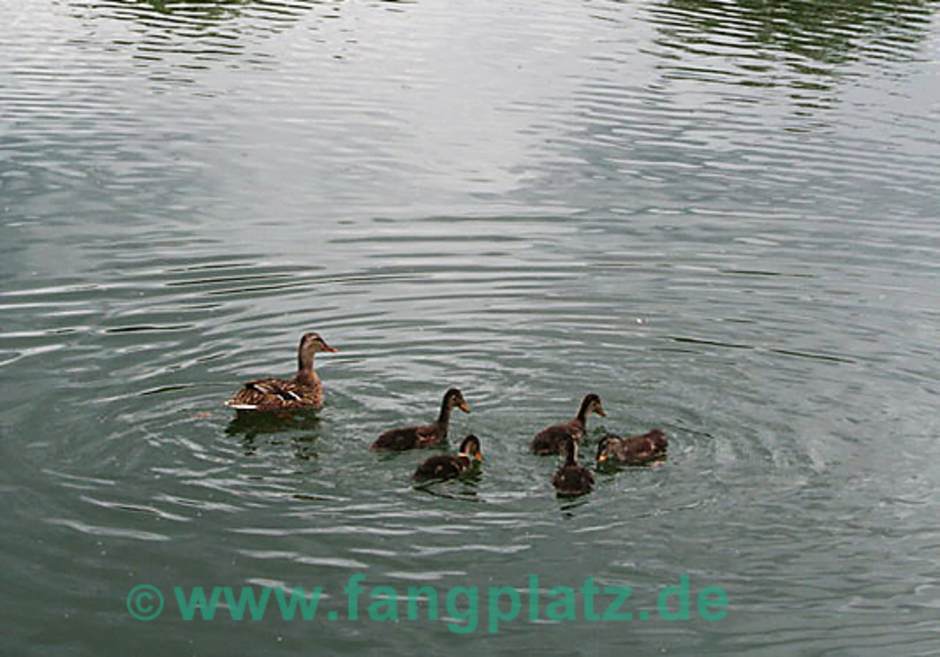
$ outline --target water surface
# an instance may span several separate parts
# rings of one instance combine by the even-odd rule
[[[928,655],[940,652],[938,377],[940,25],[931,2],[549,2],[516,7],[494,2],[12,2],[0,1],[0,273],[0,463],[4,652],[26,655],[412,654],[418,644],[429,652],[515,654],[538,647],[544,655]],[[730,615],[719,622],[509,622],[495,635],[454,636],[443,622],[234,622],[134,621],[124,606],[131,586],[321,585],[331,594],[324,609],[344,611],[340,588],[357,571],[372,585],[525,586],[530,573],[549,586],[598,582],[635,586],[636,608],[651,608],[657,591],[683,576],[728,590]],[[527,454],[527,440],[538,427],[571,416],[587,391],[600,393],[609,417],[591,419],[590,434],[665,428],[672,441],[666,466],[600,476],[595,493],[575,506],[556,501],[549,481],[556,461]],[[461,386],[474,411],[455,418],[454,433],[482,436],[488,462],[477,484],[413,491],[407,477],[425,453],[380,458],[365,449],[382,429],[431,417],[449,385]],[[243,379],[291,372],[298,335],[315,328],[343,351],[317,360],[329,399],[320,415],[286,424],[238,423],[220,404]]]

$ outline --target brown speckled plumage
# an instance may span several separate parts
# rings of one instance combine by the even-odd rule
[[[302,336],[298,349],[298,369],[296,375],[290,379],[267,378],[255,380],[247,383],[228,400],[224,404],[238,411],[288,411],[304,409],[315,409],[321,407],[323,402],[323,386],[314,369],[314,355],[318,352],[334,352],[339,351],[330,346],[316,333],[307,333]]]

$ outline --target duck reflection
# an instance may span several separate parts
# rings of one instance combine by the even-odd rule
[[[444,481],[435,480],[413,484],[413,490],[423,493],[436,497],[472,502],[483,502],[478,496],[477,486],[481,478],[480,472],[473,472],[461,478]]]
[[[238,413],[229,423],[225,430],[226,435],[241,437],[242,450],[247,457],[257,453],[262,445],[284,444],[284,438],[274,438],[262,444],[258,439],[263,436],[280,434],[290,431],[302,432],[288,438],[293,449],[295,457],[301,460],[310,460],[318,458],[315,446],[320,434],[319,429],[320,421],[317,415],[311,412],[295,412],[293,413]]]

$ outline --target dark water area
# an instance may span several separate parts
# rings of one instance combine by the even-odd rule
[[[539,4],[408,2],[0,2],[0,473],[0,578],[4,595],[0,652],[12,655],[447,654],[924,656],[940,654],[940,360],[940,23],[935,2],[602,1]],[[530,575],[543,590],[584,582],[634,587],[629,609],[651,611],[647,621],[517,620],[459,635],[441,620],[350,621],[343,586],[359,572],[368,586],[511,587],[528,604]],[[659,467],[598,474],[595,492],[573,503],[556,499],[550,480],[558,461],[527,451],[535,430],[571,416],[589,390],[601,395],[608,417],[591,417],[583,462],[604,432],[636,433],[660,426],[670,435],[670,458]],[[450,446],[472,430],[487,454],[479,479],[416,490],[408,478],[427,451],[377,457],[367,446],[387,427],[434,418],[444,390],[458,384],[474,410],[455,416]],[[243,380],[292,372],[298,336],[315,329],[342,351],[317,358],[328,398],[322,412],[286,420],[239,420],[221,404]],[[182,620],[172,601],[173,586],[323,587],[337,620]],[[667,621],[656,616],[657,592],[683,578],[727,592],[726,618]],[[167,596],[163,616],[147,623],[131,616],[125,597],[143,582]]]

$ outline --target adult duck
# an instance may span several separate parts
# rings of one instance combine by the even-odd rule
[[[260,379],[248,382],[224,404],[237,411],[288,411],[320,408],[323,402],[323,386],[314,369],[314,357],[317,352],[338,352],[337,348],[331,347],[317,332],[309,332],[302,335],[298,348],[298,367],[295,376],[289,379],[272,378]]]

